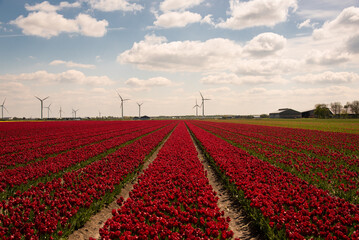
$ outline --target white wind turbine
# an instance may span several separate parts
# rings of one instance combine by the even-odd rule
[[[64,113],[61,106],[60,107],[59,111],[60,117],[61,120],[62,118],[62,113]]]
[[[76,110],[72,109],[73,114],[75,119],[76,119],[76,116],[77,112],[79,109]]]
[[[43,119],[43,101],[44,101],[49,98],[49,96],[43,99],[38,98],[40,97],[35,96],[41,103],[41,119]]]
[[[202,94],[201,95],[201,91],[200,93],[202,100],[202,105],[201,103],[202,111],[202,115],[204,118],[204,104],[206,100],[212,100],[210,99],[204,98]]]
[[[141,118],[141,107],[143,103],[137,103],[137,104],[139,108],[139,118]]]
[[[49,114],[51,111],[50,107],[52,104],[53,103],[49,104],[49,106],[43,108],[47,108],[48,110],[48,114],[47,118],[49,119]]]
[[[4,113],[3,115],[4,112],[4,108],[8,113],[8,111],[5,106],[5,104],[6,98],[5,98],[2,105],[0,105],[0,106],[2,109],[2,119],[4,119]]]
[[[196,103],[193,108],[196,108],[196,116],[198,116],[198,108],[199,108],[201,107],[197,104],[197,100],[196,98]]]
[[[129,100],[131,99],[123,99],[120,94],[116,91],[121,100],[121,108],[122,120],[124,118],[123,115],[124,102]]]

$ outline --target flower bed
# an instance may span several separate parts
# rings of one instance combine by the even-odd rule
[[[188,132],[183,122],[181,122],[169,139],[161,149],[158,154],[156,159],[149,166],[139,178],[139,182],[130,193],[130,198],[123,204],[121,208],[112,210],[113,217],[107,220],[104,226],[100,231],[102,239],[210,239],[231,239],[233,232],[228,230],[228,223],[229,219],[224,218],[217,205],[218,198],[209,183],[203,166],[198,159],[196,150]],[[123,199],[119,199],[117,203],[122,204]]]
[[[259,226],[266,234],[269,239],[287,238],[292,239],[359,239],[359,207],[342,199],[330,196],[327,192],[319,189],[294,175],[257,158],[219,138],[188,122],[189,127],[206,152],[213,165],[226,183],[228,188],[242,203],[248,214]]]

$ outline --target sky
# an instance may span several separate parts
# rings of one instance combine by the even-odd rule
[[[72,109],[79,109],[76,115],[82,117],[109,116],[121,116],[121,103],[118,93],[125,99],[123,112],[125,116],[138,116],[139,110],[137,103],[143,103],[140,115],[157,116],[196,115],[195,104],[201,105],[201,94],[208,99],[204,105],[205,115],[229,115],[267,114],[281,108],[290,108],[300,111],[313,109],[316,103],[349,102],[359,99],[359,2],[355,0],[219,0],[96,0],[58,1],[0,0],[0,103],[6,98],[4,117],[40,118],[40,101],[34,97],[44,98],[50,96],[44,102],[45,107],[51,104],[50,117],[59,117],[61,107],[63,117],[72,116]],[[44,117],[48,117],[48,110],[44,108]]]

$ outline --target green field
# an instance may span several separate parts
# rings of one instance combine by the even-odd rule
[[[359,134],[359,119],[270,119],[266,118],[264,119],[242,119],[218,120],[216,121],[227,122],[249,124],[284,127],[308,129],[325,131],[340,132]]]

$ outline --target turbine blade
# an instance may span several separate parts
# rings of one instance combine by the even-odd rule
[[[6,96],[5,98],[2,105],[4,106],[6,100]]]
[[[203,98],[203,94],[202,96],[201,92],[199,92],[201,96],[202,100]]]
[[[35,98],[36,98],[41,101],[43,100],[38,97],[36,95]]]
[[[9,112],[5,106],[4,105],[2,106],[9,114]]]
[[[49,98],[49,96],[45,98],[44,97],[43,101]]]

